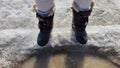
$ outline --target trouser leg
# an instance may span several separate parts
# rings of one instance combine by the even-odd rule
[[[49,13],[53,10],[54,6],[54,0],[36,0],[37,12],[38,14],[45,17],[48,16]]]
[[[73,3],[74,1],[77,5],[80,11],[86,11],[90,10],[91,6],[92,0],[74,0]]]

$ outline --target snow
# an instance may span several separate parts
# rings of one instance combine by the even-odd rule
[[[28,51],[28,48],[33,48],[36,43],[37,35],[39,31],[37,24],[38,21],[36,17],[35,18],[35,13],[33,10],[32,6],[34,2],[34,0],[0,0],[0,66],[6,67],[6,68],[11,66],[12,65],[12,61],[17,62],[23,61],[23,60],[27,58],[26,54],[31,54],[31,51]],[[97,46],[114,46],[117,52],[118,51],[120,54],[120,44],[119,46],[120,38],[120,1],[118,0],[104,0],[106,1],[100,0],[95,0],[96,3],[91,16],[90,15],[90,20],[89,24],[87,28],[88,36],[89,34],[89,39],[88,44],[93,44]],[[61,45],[62,44],[71,44],[70,41],[71,32],[72,14],[71,9],[70,7],[72,6],[70,0],[55,0],[56,5],[56,9],[57,8],[55,13],[54,28],[52,34],[51,43],[53,46],[57,44]],[[75,44],[74,41],[73,44]]]

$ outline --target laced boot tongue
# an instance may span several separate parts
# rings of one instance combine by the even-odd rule
[[[41,31],[44,32],[51,32],[52,28],[52,24],[51,24],[48,22],[44,22],[39,25],[41,26],[39,26]]]
[[[39,29],[43,32],[51,32],[51,31],[53,27],[53,16],[55,15],[48,17],[44,18],[38,17],[39,21],[39,26],[38,24]]]
[[[78,31],[85,31],[86,27],[88,23],[88,17],[76,16],[78,17],[74,20],[73,24],[73,28]]]
[[[92,9],[91,9],[88,11],[80,11],[78,12],[73,9],[75,8],[72,8],[73,12],[73,23],[75,30],[82,31],[84,31],[88,23],[88,20],[90,19],[88,19],[92,11]]]

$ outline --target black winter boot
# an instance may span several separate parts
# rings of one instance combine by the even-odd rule
[[[73,22],[72,26],[73,30],[75,33],[75,37],[77,41],[81,44],[86,44],[88,40],[87,32],[86,31],[86,27],[88,23],[89,18],[88,18],[91,13],[92,10],[86,11],[81,11],[77,12],[73,9],[72,8],[73,12]]]
[[[40,15],[36,14],[36,15],[39,20],[39,22],[38,26],[40,30],[40,31],[38,35],[37,41],[38,45],[43,46],[44,46],[48,43],[51,33],[53,26],[53,21],[54,13],[52,16],[46,17],[41,17]]]

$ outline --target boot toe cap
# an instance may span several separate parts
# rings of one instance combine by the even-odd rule
[[[39,41],[37,42],[39,46],[44,46],[49,42],[47,41]]]
[[[86,37],[80,37],[75,39],[81,44],[86,44],[88,40]]]
[[[86,44],[88,40],[88,37],[86,31],[82,31],[84,32],[76,32],[76,36],[75,34],[76,38],[76,40],[81,44]]]

